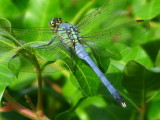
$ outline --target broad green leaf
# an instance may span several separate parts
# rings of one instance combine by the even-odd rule
[[[94,72],[86,63],[83,62],[79,64],[78,62],[76,65],[76,69],[74,73],[73,73],[79,85],[79,87],[83,92],[85,95],[90,96],[95,95],[98,89],[100,81],[96,74]]]
[[[160,88],[160,74],[159,72],[155,72],[145,67],[139,63],[135,61],[131,61],[129,62],[128,62],[124,69],[124,77],[122,82],[124,87],[126,88],[133,101],[134,101],[137,106],[142,106],[151,100]]]
[[[135,15],[136,16],[142,19],[147,19],[147,20],[151,19],[155,17],[159,14],[160,14],[160,0],[149,0],[151,1],[145,0],[134,0],[133,3],[133,5],[134,11],[133,11]]]
[[[74,106],[70,109],[64,112],[59,114],[59,115],[56,116],[56,120],[69,120],[69,119],[78,106],[87,98],[85,97],[84,97],[80,99],[75,106]]]
[[[123,69],[123,68],[126,64],[127,63],[131,60],[135,60],[140,63],[147,66],[148,67],[152,67],[153,65],[152,61],[151,61],[149,56],[148,55],[140,46],[128,47],[123,45],[119,45],[118,47],[122,56],[122,59],[119,61],[115,61],[120,63],[115,65],[120,68],[122,71]]]

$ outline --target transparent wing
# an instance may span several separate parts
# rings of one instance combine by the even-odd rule
[[[0,27],[0,30],[2,30],[6,32],[14,37],[18,40],[22,40],[27,42],[31,41],[35,40],[33,41],[40,40],[48,40],[53,38],[54,34],[53,30],[48,27],[43,27],[31,28],[25,29],[27,28],[21,28],[5,27]]]
[[[114,59],[119,60],[123,57],[122,56],[119,51],[121,49],[117,48],[117,44],[113,44],[116,43],[123,43],[128,46],[135,44],[140,43],[139,38],[145,34],[149,29],[149,25],[148,22],[139,20],[136,21],[133,21],[127,22],[111,28],[109,29],[105,29],[94,33],[88,34],[83,35],[82,43],[85,45],[89,46],[89,47],[94,54],[95,58],[97,59],[98,57],[102,59],[98,61],[104,60],[108,60],[108,56],[110,59],[110,57]],[[107,66],[106,64],[105,66]],[[103,66],[104,68],[104,65]]]
[[[110,11],[110,9],[112,0],[108,0],[105,2],[106,3],[101,6],[101,7],[94,10],[86,16],[76,25],[79,30],[84,29],[82,28],[86,27],[86,25],[90,24],[93,20],[94,19],[98,17],[102,16],[103,12],[106,11],[107,11],[106,9],[105,9],[107,5],[108,8],[108,14]]]
[[[149,23],[147,21],[137,20],[136,21],[132,21],[124,23],[120,25],[113,27],[109,29],[105,29],[94,33],[88,34],[83,35],[82,37],[84,42],[90,45],[91,46],[97,46],[102,47],[104,46],[106,48],[111,47],[113,43],[120,42],[124,43],[128,45],[129,45],[134,41],[139,39],[143,34],[149,30]]]
[[[114,20],[118,18],[122,12],[123,11],[117,10],[116,9],[116,5],[119,5],[118,2],[119,4],[119,1],[111,0],[106,0],[102,5],[101,7],[94,10],[83,18],[80,22],[76,25],[80,32],[82,33],[88,29],[88,27],[91,28],[94,26],[96,26],[96,27],[101,24],[104,23],[103,25],[104,27],[104,25],[107,26],[111,25],[114,21]],[[122,0],[121,3],[122,1],[125,5],[126,1],[127,0]]]

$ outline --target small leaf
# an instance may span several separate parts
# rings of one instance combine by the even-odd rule
[[[124,77],[122,82],[124,86],[127,90],[129,94],[132,98],[135,103],[139,106],[145,105],[144,104],[152,99],[156,93],[160,88],[160,73],[152,71],[135,61],[131,61],[129,62],[128,62],[124,69]]]

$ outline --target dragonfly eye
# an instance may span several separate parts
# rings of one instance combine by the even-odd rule
[[[58,25],[62,23],[62,19],[59,17],[55,17],[57,18],[52,18],[50,22],[50,26],[54,28],[60,26]]]

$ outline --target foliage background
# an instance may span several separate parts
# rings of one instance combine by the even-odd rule
[[[138,39],[140,44],[129,47],[121,45],[120,50],[123,58],[120,60],[111,60],[107,73],[108,77],[111,81],[122,94],[128,106],[126,109],[121,108],[115,101],[114,103],[111,96],[100,95],[84,98],[84,100],[80,99],[83,95],[72,83],[73,76],[66,71],[57,72],[52,75],[45,76],[44,89],[43,88],[44,96],[44,109],[45,113],[49,118],[54,119],[57,115],[61,113],[57,119],[64,119],[63,117],[69,116],[70,119],[91,120],[135,120],[137,119],[156,120],[160,119],[160,91],[159,93],[160,85],[160,34],[160,0],[128,0],[127,5],[120,1],[118,6],[125,6],[125,11],[129,12],[128,17],[132,19],[144,19],[149,21],[151,28],[143,37]],[[76,15],[90,1],[82,0],[9,0],[0,0],[0,18],[5,18],[9,20],[13,27],[41,27],[48,26],[48,21],[53,17],[61,16],[66,22],[71,22]],[[28,93],[32,100],[36,105],[37,87],[37,81],[35,75],[32,73],[21,73],[18,78],[7,88],[14,98],[23,105],[28,106],[23,96]],[[14,112],[6,112],[0,114],[0,119],[2,120],[21,119],[26,120],[28,119]],[[83,16],[94,8],[99,7],[99,3],[95,3],[87,9],[85,13],[81,16],[77,19],[80,20]],[[1,97],[5,88],[1,82],[0,92],[1,90]],[[2,51],[0,51],[3,55]],[[118,81],[120,82],[113,82]]]

